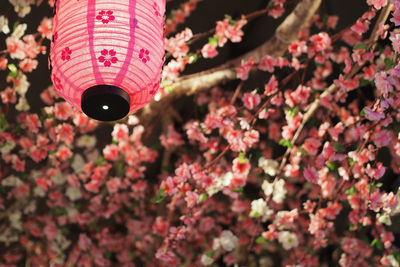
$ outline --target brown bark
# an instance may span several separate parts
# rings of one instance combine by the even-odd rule
[[[227,81],[236,79],[236,73],[234,68],[240,65],[242,60],[248,60],[252,57],[257,64],[264,55],[270,55],[275,57],[282,56],[287,49],[288,45],[296,39],[299,33],[315,13],[321,4],[321,0],[302,0],[295,8],[285,19],[277,29],[271,39],[270,39],[260,46],[249,52],[218,67],[205,71],[182,77],[170,82],[169,85],[173,92],[157,102],[154,101],[144,108],[140,116],[141,122],[147,124],[158,114],[170,104],[172,100],[184,94],[192,94],[202,90],[210,88]]]

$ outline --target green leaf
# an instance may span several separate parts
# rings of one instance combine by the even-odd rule
[[[117,166],[117,172],[118,176],[124,176],[125,172],[124,164],[123,162],[119,162]]]
[[[199,56],[197,54],[193,53],[188,53],[186,57],[187,58],[191,60],[191,64],[193,64],[197,62],[199,58]]]
[[[207,194],[206,193],[202,193],[200,196],[199,201],[199,203],[204,202],[206,199],[207,201]]]
[[[334,163],[336,162],[330,162],[326,164],[328,165],[327,166],[330,171],[335,171],[337,168],[336,164]]]
[[[251,211],[249,215],[249,216],[253,218],[257,218],[261,216],[260,215],[258,212],[252,211]]]
[[[364,87],[367,86],[371,84],[371,81],[366,80],[362,78],[359,78],[359,83],[360,87]]]
[[[219,37],[210,37],[209,40],[209,44],[212,45],[217,45],[219,41]]]
[[[262,236],[258,237],[255,241],[257,244],[261,244],[265,242],[267,240],[263,237]]]
[[[291,109],[287,109],[287,112],[290,117],[291,117],[295,116],[298,112],[299,111],[299,107],[297,105],[295,108]]]
[[[100,156],[99,157],[96,162],[98,164],[96,165],[103,166],[105,164],[105,160],[104,157]]]
[[[160,203],[164,200],[165,196],[165,191],[164,187],[161,187],[157,193],[157,195],[152,199],[152,203],[156,203],[156,204]]]
[[[110,260],[112,255],[110,251],[106,251],[104,254],[104,257],[109,260]]]
[[[132,251],[130,251],[129,254],[129,258],[133,259],[135,256],[134,252]]]
[[[293,146],[290,140],[285,139],[281,139],[279,142],[279,144],[285,147],[289,148],[293,148]]]
[[[52,210],[51,209],[50,213],[56,216],[67,215],[68,215],[68,213],[66,209],[64,208],[58,208],[60,209]]]
[[[244,152],[240,152],[239,155],[239,162],[242,163],[246,163],[247,161],[246,157],[245,156]]]
[[[379,250],[383,250],[383,244],[379,239],[375,238],[371,243],[370,245],[371,247],[375,247]]]
[[[351,196],[355,194],[356,192],[355,188],[353,187],[350,188],[345,191],[346,194]]]
[[[360,113],[360,116],[365,117],[366,116],[365,111],[364,109],[366,108],[363,108]]]
[[[236,20],[235,22],[232,18],[232,16],[225,14],[225,18],[228,19],[230,25],[232,25],[232,26],[236,24]]]
[[[69,229],[65,226],[59,226],[58,228],[62,231],[64,235],[69,235],[70,233]]]
[[[0,131],[4,132],[7,129],[8,125],[6,118],[5,118],[4,114],[1,114],[0,117]]]
[[[322,21],[325,26],[328,25],[329,17],[328,16],[324,16],[322,20]]]
[[[355,50],[366,49],[367,48],[367,44],[363,43],[359,43],[357,44],[352,48]]]
[[[385,58],[384,61],[386,68],[386,70],[389,70],[393,68],[395,64],[391,59],[387,58]]]
[[[243,188],[241,187],[237,187],[239,188],[232,189],[231,192],[235,192],[239,193],[243,192]]]
[[[96,231],[94,232],[99,232],[99,227],[96,222],[97,221],[93,221],[88,224],[89,227],[94,229]]]
[[[16,78],[18,75],[18,68],[13,64],[8,64],[8,66],[7,66],[10,72],[9,75],[10,76],[14,78]]]
[[[335,149],[338,153],[343,153],[345,150],[343,145],[339,143],[334,143],[332,144]]]

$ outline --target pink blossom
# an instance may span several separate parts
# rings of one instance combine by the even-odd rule
[[[391,42],[392,40],[392,45],[394,50],[396,53],[400,53],[400,33],[393,33],[393,31],[390,37]]]
[[[44,17],[41,22],[41,23],[38,27],[38,32],[41,33],[42,37],[46,38],[50,40],[51,40],[52,36],[53,20],[46,17]]]
[[[317,155],[318,149],[321,145],[321,141],[318,139],[311,137],[309,138],[307,138],[303,146],[307,153],[313,156]]]
[[[306,53],[307,51],[307,47],[305,42],[303,41],[299,41],[295,40],[297,41],[292,42],[290,46],[288,48],[289,52],[295,57],[297,57],[301,55],[302,53]]]
[[[313,48],[312,46],[314,52],[321,52],[330,48],[331,46],[331,40],[328,34],[324,32],[320,32],[322,33],[316,34],[310,37],[310,41],[312,42],[313,46]]]
[[[90,249],[90,248],[92,244],[92,242],[90,238],[85,234],[80,234],[79,237],[78,245],[80,250],[85,251],[89,249]]]
[[[106,184],[108,191],[112,194],[116,193],[121,185],[121,181],[120,178],[112,178],[106,182]]]
[[[351,28],[352,31],[356,33],[360,36],[364,33],[369,29],[370,22],[367,20],[360,18],[356,21],[356,22]]]
[[[307,181],[308,181],[312,183],[317,184],[319,179],[319,176],[315,168],[313,167],[309,168],[304,169],[303,174]]]
[[[372,138],[376,146],[379,147],[387,146],[391,141],[391,135],[389,131],[385,130],[381,130],[373,134]]]
[[[373,111],[370,108],[366,107],[362,110],[364,110],[365,116],[368,119],[372,121],[378,121],[385,118],[385,115],[379,112]]]
[[[268,55],[266,55],[262,57],[257,67],[259,69],[263,71],[267,71],[272,73],[274,71],[275,59],[272,57]]]
[[[25,60],[19,62],[19,65],[20,69],[24,72],[31,72],[36,69],[38,65],[38,61],[33,59],[27,58],[23,59]]]
[[[55,107],[54,114],[58,120],[65,120],[69,119],[72,114],[72,107],[66,102],[59,102],[57,103],[56,103],[54,107]]]
[[[367,0],[367,4],[369,5],[373,5],[375,9],[379,10],[383,7],[387,5],[387,0]]]
[[[235,174],[242,175],[246,175],[249,173],[251,166],[248,160],[246,159],[235,158],[233,161],[232,168],[232,169]]]
[[[252,110],[258,106],[261,101],[260,95],[256,93],[245,93],[242,98],[242,100],[244,103],[244,105],[247,109]]]
[[[161,135],[160,138],[161,143],[166,149],[170,149],[176,146],[179,146],[185,143],[184,142],[182,139],[182,135],[175,131],[175,130],[172,124],[168,127],[168,131],[167,135]]]
[[[114,140],[119,141],[123,141],[127,139],[128,137],[129,131],[127,125],[123,124],[115,124],[112,132],[112,136]]]
[[[255,63],[253,59],[254,58],[251,58],[246,62],[242,60],[241,66],[240,67],[236,67],[235,69],[237,73],[237,77],[242,80],[246,80],[248,79],[250,70],[251,70]]]
[[[185,200],[187,204],[188,208],[190,208],[194,207],[197,202],[198,202],[199,198],[198,194],[194,192],[188,191],[187,190]]]
[[[12,103],[16,103],[17,99],[15,90],[14,90],[9,87],[6,88],[6,89],[0,92],[0,97],[3,104]]]

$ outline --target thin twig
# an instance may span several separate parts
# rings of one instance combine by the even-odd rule
[[[315,111],[319,108],[321,99],[322,99],[333,93],[338,89],[336,85],[333,82],[320,96],[316,98],[312,104],[308,107],[306,112],[304,115],[301,123],[290,141],[294,145],[301,133],[309,119],[314,115]],[[379,38],[378,31],[380,23],[384,23],[387,19],[393,6],[392,4],[388,4],[381,12],[379,17],[376,22],[370,37],[367,50],[372,51],[375,47],[376,43]],[[362,65],[358,64],[354,65],[352,69],[344,78],[347,79],[352,78],[355,74],[359,72],[363,66],[364,62]],[[279,173],[282,171],[287,161],[287,157],[290,153],[292,149],[288,148],[285,153],[281,162],[279,169]]]

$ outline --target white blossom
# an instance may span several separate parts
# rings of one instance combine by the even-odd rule
[[[27,205],[24,209],[24,214],[34,213],[36,210],[36,201],[32,200],[34,201],[29,201]]]
[[[0,232],[0,242],[5,244],[8,247],[11,243],[16,242],[19,240],[19,237],[17,233],[13,231],[11,231],[11,228],[6,228],[4,231]]]
[[[100,154],[98,150],[96,149],[95,149],[89,153],[86,154],[86,158],[89,162],[90,161],[96,162],[99,158]]]
[[[272,200],[278,204],[282,203],[285,198],[287,191],[285,188],[285,181],[282,179],[275,178],[277,179],[272,183],[267,182],[269,181],[264,181],[262,185],[262,189],[263,189],[265,195],[268,196],[273,195]]]
[[[278,235],[278,240],[282,245],[285,250],[289,250],[293,248],[298,246],[298,240],[297,235],[288,231],[280,231]]]
[[[1,183],[3,187],[4,186],[12,186],[10,187],[20,186],[22,183],[21,179],[18,177],[14,175],[11,175],[3,179]]]
[[[282,179],[278,179],[274,184],[274,194],[272,200],[277,203],[279,204],[282,203],[285,198],[287,191],[284,186],[285,186],[285,181]]]
[[[251,203],[251,208],[250,217],[261,217],[263,222],[264,222],[269,219],[272,214],[273,214],[273,210],[268,207],[267,204],[264,199],[260,198],[261,199],[253,200]]]
[[[27,76],[21,73],[19,73],[17,78],[18,82],[18,84],[15,88],[16,92],[21,96],[25,96],[27,92],[30,85],[29,80],[28,82]]]
[[[46,193],[44,189],[42,188],[44,187],[40,187],[36,186],[33,191],[34,196],[38,197],[42,197],[46,196]]]
[[[22,18],[26,16],[31,10],[31,8],[28,1],[26,0],[9,0],[10,3],[14,6],[14,10],[18,15],[18,16]]]
[[[214,262],[213,258],[212,258],[205,254],[203,254],[201,258],[201,263],[206,266],[208,266],[214,263]]]
[[[393,255],[390,255],[386,256],[386,258],[389,262],[391,266],[392,267],[398,267],[400,266],[399,264]]]
[[[15,105],[16,110],[21,111],[27,111],[31,108],[30,107],[28,103],[26,98],[24,97],[20,97],[18,102],[16,106]]]
[[[73,159],[73,163],[72,161],[71,167],[74,169],[75,173],[79,173],[83,171],[84,171],[85,167],[85,162],[83,158],[80,154],[75,154],[75,155]]]
[[[21,215],[22,215],[20,211],[16,211],[10,214],[12,215],[9,216],[9,220],[12,227],[16,229],[21,230],[22,228]]]
[[[278,170],[279,164],[277,161],[269,159],[267,159],[264,157],[260,157],[258,162],[258,166],[262,168],[266,174],[271,175],[269,176],[274,176],[276,175]]]
[[[238,238],[229,230],[224,230],[219,238],[215,238],[214,240],[213,247],[214,250],[219,249],[221,246],[224,250],[228,251],[231,251],[237,247],[238,245]]]
[[[24,35],[27,28],[27,24],[18,24],[15,28],[11,36],[15,37],[19,39]]]
[[[8,24],[8,19],[3,15],[1,16],[0,17],[0,31],[4,33],[4,34],[8,34],[10,31]]]
[[[66,191],[66,194],[68,198],[72,201],[74,201],[80,199],[82,195],[80,189],[76,187],[68,187]]]
[[[59,172],[58,173],[51,177],[52,182],[53,182],[57,185],[61,185],[65,183],[67,181],[67,177],[63,173]]]
[[[214,179],[214,181],[212,185],[207,188],[206,189],[207,194],[210,196],[211,196],[217,193],[222,190],[225,186],[229,186],[230,185],[233,178],[233,174],[232,172],[228,172]]]
[[[0,147],[0,152],[3,154],[9,154],[10,151],[15,147],[15,143],[13,142],[4,142]]]
[[[83,135],[77,139],[77,144],[76,142],[77,147],[84,148],[91,148],[95,146],[96,144],[96,138],[93,136],[85,135]]]
[[[262,188],[264,193],[266,196],[270,196],[273,193],[274,189],[273,183],[270,183],[266,180],[265,179],[262,185]]]
[[[136,117],[138,116],[132,115],[131,114],[128,118],[128,125],[137,125],[139,123],[139,119]]]
[[[378,218],[378,223],[383,224],[385,224],[389,226],[392,225],[391,219],[388,213],[385,213],[381,214]]]

